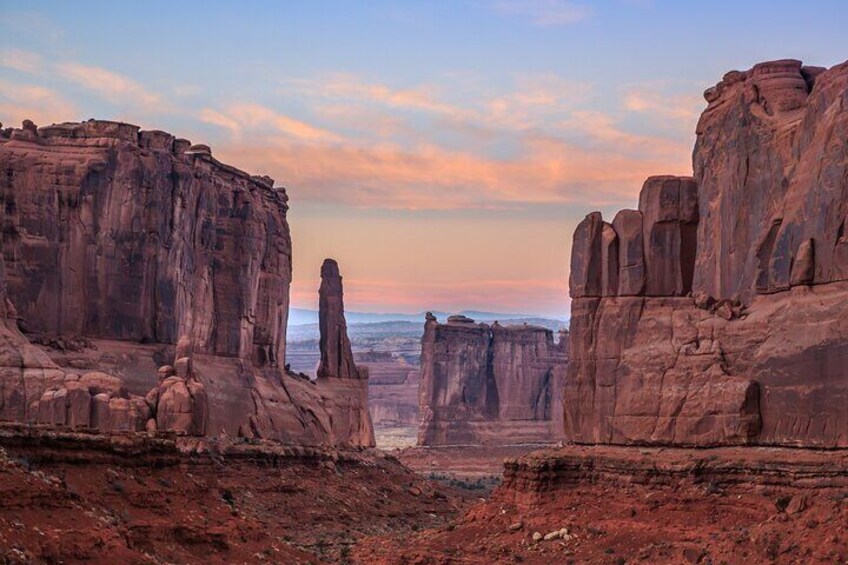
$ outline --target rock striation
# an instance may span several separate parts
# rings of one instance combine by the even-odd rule
[[[3,205],[2,232],[3,279],[7,297],[3,350],[3,417],[16,420],[48,420],[56,424],[107,429],[169,429],[183,433],[243,435],[297,443],[356,443],[356,439],[333,434],[328,402],[346,402],[323,393],[315,384],[289,375],[283,370],[291,272],[291,244],[286,193],[267,177],[253,176],[215,160],[210,149],[160,131],[145,131],[126,123],[92,120],[39,127],[27,120],[21,128],[0,129],[0,197]],[[120,390],[90,391],[91,415],[86,424],[83,377],[96,369],[121,382]],[[118,416],[103,420],[104,405]],[[69,411],[64,420],[60,414],[64,405]]]
[[[785,60],[759,64],[749,71],[728,73],[718,85],[705,91],[708,104],[697,126],[693,177],[650,177],[642,187],[638,210],[620,211],[610,225],[595,211],[579,224],[575,232],[571,262],[571,354],[564,401],[566,438],[581,443],[716,445],[755,444],[848,447],[848,221],[848,62],[827,70],[803,66],[799,61]]]
[[[444,325],[428,312],[422,339],[421,368],[422,375],[419,386],[420,421],[418,445],[497,444],[557,441],[562,435],[562,389],[568,357],[568,338],[562,335],[556,344],[551,330],[534,326],[502,326],[496,322],[491,326],[463,316],[450,316]]]
[[[330,414],[330,421],[335,436],[352,438],[355,445],[374,446],[375,441],[372,423],[368,405],[368,379],[369,375],[367,367],[358,367],[355,363],[348,335],[344,312],[342,279],[337,262],[328,258],[323,263],[321,269],[321,284],[319,290],[319,327],[320,335],[319,346],[321,358],[317,373],[318,384],[325,390],[333,390],[337,393],[328,395],[328,402],[332,403]]]

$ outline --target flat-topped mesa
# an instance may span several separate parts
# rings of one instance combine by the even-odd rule
[[[420,424],[418,445],[497,444],[557,441],[561,436],[562,406],[562,384],[567,363],[567,337],[554,344],[553,333],[545,328],[527,325],[515,326],[502,326],[496,322],[490,326],[460,315],[450,316],[446,324],[440,324],[429,312],[426,318],[421,357],[422,376],[419,385]]]
[[[174,153],[174,137],[162,132],[144,132],[134,125],[104,121],[87,121],[38,128],[33,138],[19,139],[15,132],[33,133],[33,129],[12,130],[11,135],[0,138],[0,166],[7,172],[2,182],[6,209],[3,235],[9,291],[28,330],[33,333],[82,335],[95,338],[174,343],[181,337],[190,337],[199,352],[242,358],[275,365],[284,357],[289,285],[291,277],[291,240],[286,220],[287,200],[284,190],[273,190],[241,171],[204,157]]]
[[[589,215],[575,229],[571,261],[571,353],[564,402],[566,438],[577,442],[596,443],[709,445],[762,444],[848,447],[848,209],[848,62],[829,69],[802,66],[798,60],[761,63],[749,71],[728,73],[718,85],[704,93],[709,104],[699,120],[694,155],[694,177],[651,177],[644,183],[637,210],[622,210],[609,224],[596,212]]]
[[[302,444],[371,445],[368,435],[339,429],[332,411],[339,406],[365,407],[360,390],[315,385],[283,371],[291,276],[291,242],[287,216],[287,196],[268,176],[253,176],[216,160],[210,148],[160,131],[141,131],[138,125],[92,120],[41,127],[27,120],[20,129],[0,128],[0,195],[2,199],[2,252],[7,300],[0,305],[3,320],[0,371],[0,418],[109,430],[171,430],[181,433],[258,437]],[[112,383],[106,388],[85,384],[91,380]]]

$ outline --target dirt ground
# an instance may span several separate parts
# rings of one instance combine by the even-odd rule
[[[425,532],[366,538],[352,550],[353,561],[360,563],[391,564],[595,563],[602,564],[651,563],[846,563],[848,551],[848,454],[836,452],[807,453],[803,450],[757,450],[753,448],[737,448],[708,452],[634,448],[600,449],[601,456],[591,456],[593,447],[559,450],[570,458],[561,470],[550,464],[557,452],[539,454],[534,463],[506,476],[504,484],[458,519]],[[473,461],[448,453],[402,454],[404,463],[458,460],[460,469],[469,470]],[[477,453],[477,468],[484,469],[485,449]]]
[[[409,533],[449,522],[474,499],[450,487],[422,479],[392,457],[375,451],[337,453],[330,457],[280,455],[255,446],[237,456],[181,455],[172,450],[134,445],[117,454],[107,446],[89,442],[76,443],[66,437],[45,445],[29,441],[29,446],[7,445],[0,452],[0,563],[263,563],[347,563],[353,543],[366,536]]]
[[[204,446],[178,451],[173,442],[36,432],[22,438],[0,434],[0,563],[292,563],[426,564],[573,563],[625,564],[630,563],[845,563],[848,558],[848,467],[845,453],[769,452],[767,462],[752,448],[696,455],[680,450],[599,449],[600,457],[587,448],[525,454],[529,447],[420,449],[338,452],[243,444],[225,449]]]

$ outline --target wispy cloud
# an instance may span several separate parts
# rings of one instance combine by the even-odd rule
[[[553,74],[536,73],[516,76],[510,89],[493,91],[484,85],[473,83],[462,86],[451,80],[443,84],[422,84],[409,88],[397,88],[377,82],[371,82],[351,74],[330,74],[312,78],[286,81],[281,97],[293,96],[306,101],[318,112],[323,112],[328,105],[335,113],[344,114],[345,108],[353,114],[361,114],[364,109],[369,109],[373,118],[378,114],[395,120],[417,114],[438,120],[442,129],[451,128],[467,132],[490,133],[494,128],[516,131],[541,127],[562,118],[564,113],[587,101],[594,88],[591,84],[583,81],[569,81]],[[444,95],[449,92],[457,100],[451,101]]]
[[[303,121],[292,118],[261,105],[260,104],[235,104],[227,107],[225,111],[220,111],[210,108],[203,109],[199,115],[201,121],[229,129],[236,134],[249,129],[252,133],[260,133],[264,130],[271,129],[276,133],[285,135],[290,138],[314,142],[319,141],[323,142],[340,141],[341,137],[329,131],[311,125]]]
[[[459,118],[468,118],[468,111],[462,108],[439,100],[437,87],[433,85],[421,85],[413,88],[399,89],[380,83],[367,81],[355,75],[347,73],[333,73],[316,78],[291,80],[286,82],[286,92],[294,92],[316,98],[361,103],[377,104],[387,107],[408,110],[415,110]]]
[[[702,97],[693,94],[679,95],[669,95],[656,88],[642,86],[633,88],[625,94],[624,107],[633,112],[649,114],[668,119],[685,121],[685,126],[690,127],[703,109],[705,104]]]
[[[630,155],[637,140],[624,137],[622,143],[627,151],[614,147],[603,150],[584,149],[556,137],[528,136],[523,141],[521,154],[513,158],[495,158],[472,153],[445,150],[436,145],[427,145],[408,150],[385,145],[359,146],[352,143],[324,144],[304,144],[285,138],[265,137],[219,147],[216,154],[249,169],[267,173],[292,187],[292,197],[301,200],[325,201],[365,207],[423,209],[496,208],[532,203],[590,202],[599,206],[626,200],[634,195],[645,177],[657,172],[686,173],[688,169],[688,148],[682,146],[676,153],[669,148],[660,155]]]
[[[592,9],[589,5],[569,0],[499,0],[492,3],[492,8],[501,15],[515,16],[530,20],[533,24],[544,27],[571,24],[584,20],[592,14]]]
[[[167,109],[168,105],[160,95],[150,91],[134,80],[126,76],[100,67],[90,66],[72,62],[56,64],[55,68],[59,75],[65,79],[96,93],[104,99],[116,105],[133,105],[147,112],[160,112]]]
[[[71,120],[78,119],[78,111],[74,104],[68,101],[57,91],[43,87],[29,84],[11,83],[4,81],[0,81],[0,119],[12,119],[16,120],[31,119],[37,124],[42,125]]]
[[[14,48],[0,50],[0,66],[32,74],[36,74],[42,70],[42,58],[39,54]]]
[[[592,85],[545,73],[515,76],[511,86],[493,88],[470,83],[469,92],[451,90],[447,84],[430,83],[397,88],[346,73],[288,81],[277,106],[245,101],[184,111],[198,123],[221,127],[227,134],[211,137],[216,156],[246,170],[269,174],[291,188],[292,197],[302,202],[328,202],[359,207],[423,210],[500,209],[552,203],[578,203],[602,206],[628,200],[635,195],[644,178],[653,173],[689,173],[689,142],[627,131],[616,116],[591,109]],[[159,115],[170,102],[131,78],[102,68],[73,62],[51,63],[30,57],[25,66],[55,69],[58,76],[122,107],[131,106],[135,116]],[[6,116],[61,120],[76,116],[76,108],[50,89],[30,85],[21,90],[10,84],[4,89],[15,94],[2,97]],[[683,115],[684,105],[655,104],[643,90],[631,89],[623,101],[626,111],[639,113],[663,111],[672,116]],[[296,115],[281,109],[298,106]],[[13,57],[17,65],[27,58]]]

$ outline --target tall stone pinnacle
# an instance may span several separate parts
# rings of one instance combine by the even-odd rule
[[[342,279],[337,262],[329,258],[324,261],[321,270],[322,281],[319,291],[319,317],[321,362],[317,373],[318,377],[359,378],[367,378],[367,369],[358,367],[354,364],[352,351],[346,328],[346,323],[344,312]]]

